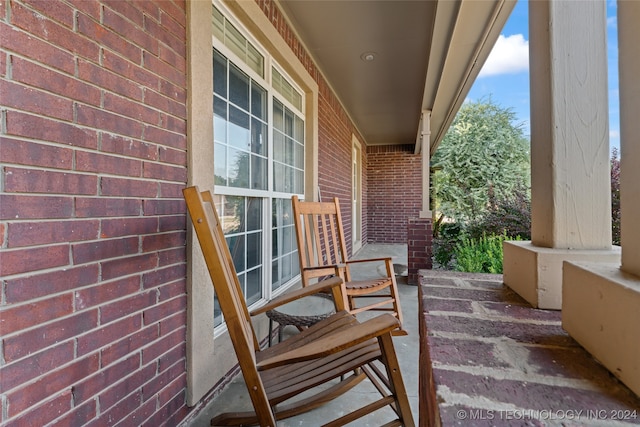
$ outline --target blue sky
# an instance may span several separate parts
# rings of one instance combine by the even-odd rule
[[[529,76],[528,45],[529,36],[528,31],[528,2],[524,0],[519,0],[516,5],[499,38],[493,50],[468,95],[468,100],[478,100],[484,97],[490,97],[494,102],[503,107],[512,108],[519,120],[523,124],[526,135],[530,134]],[[617,30],[616,7],[615,1],[607,0],[607,27],[609,92],[610,130],[610,147],[619,147],[619,120]]]

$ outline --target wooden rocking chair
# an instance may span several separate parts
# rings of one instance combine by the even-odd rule
[[[407,335],[406,330],[402,328],[402,317],[396,280],[391,257],[364,259],[348,259],[338,198],[334,198],[332,202],[303,202],[293,195],[292,202],[303,286],[308,286],[311,279],[337,274],[344,279],[350,314],[356,314],[368,310],[387,311],[397,317],[401,326],[393,331],[393,335]],[[356,281],[352,275],[351,266],[357,263],[369,263],[373,268],[384,263],[386,276],[370,278],[360,278]],[[374,302],[360,303],[366,298],[372,298]]]
[[[388,313],[359,324],[354,316],[347,312],[342,278],[336,277],[287,293],[255,311],[251,315],[262,313],[284,304],[317,292],[332,292],[337,313],[311,326],[293,337],[264,350],[260,350],[229,250],[222,231],[210,192],[200,192],[196,186],[183,189],[186,202],[241,369],[255,411],[220,414],[211,420],[211,425],[247,425],[276,426],[276,420],[304,413],[338,397],[368,377],[383,397],[324,425],[341,426],[388,405],[394,410],[396,418],[385,426],[413,426],[414,424],[390,332],[398,327],[398,320]],[[292,402],[299,394],[326,384],[315,394]],[[376,365],[383,364],[383,369]]]

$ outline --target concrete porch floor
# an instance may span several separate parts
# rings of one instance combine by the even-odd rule
[[[419,353],[418,308],[418,295],[417,286],[406,285],[406,275],[397,277],[405,326],[409,335],[394,337],[394,344],[401,368],[406,389],[416,425],[418,421],[418,357]],[[367,380],[339,398],[313,411],[277,422],[279,427],[307,426],[318,426],[347,413],[378,398],[379,394]],[[210,425],[210,419],[221,412],[251,410],[251,405],[242,376],[238,375],[225,390],[200,411],[196,417],[186,421],[182,426],[197,427],[205,427]],[[361,259],[392,256],[397,272],[407,273],[402,267],[407,265],[407,246],[399,244],[369,244],[360,250],[355,257]],[[388,420],[384,417],[392,418],[392,411],[388,408],[384,408],[350,425],[368,427],[379,426]],[[377,271],[367,271],[363,269],[353,274],[369,275],[378,275]],[[295,333],[295,328],[288,326],[285,330],[285,340],[287,333]]]

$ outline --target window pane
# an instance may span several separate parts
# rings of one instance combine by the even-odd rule
[[[226,98],[227,94],[227,59],[217,51],[214,48],[213,65],[213,79],[214,93]]]
[[[212,14],[212,21],[214,37],[220,40],[224,40],[224,21],[225,19],[218,9],[217,10],[214,6]]]
[[[267,181],[267,159],[259,156],[251,155],[251,167],[252,189],[266,190],[268,182]]]
[[[293,227],[283,227],[282,239],[283,241],[283,253],[288,253],[292,251],[294,246],[294,238]]]
[[[274,226],[274,228],[272,231],[272,259],[274,259],[278,257],[280,244],[279,240],[278,235],[280,231]]]
[[[253,153],[265,156],[267,155],[268,137],[267,139],[268,131],[266,124],[256,119],[252,119],[251,130],[251,150]]]
[[[286,138],[285,143],[285,163],[288,165],[293,165],[294,163],[295,154],[294,141],[290,138]]]
[[[304,191],[304,172],[301,170],[296,170],[295,173],[295,185],[293,191],[293,193],[302,194]]]
[[[228,139],[227,143],[232,146],[245,150],[249,150],[250,146],[250,136],[249,115],[230,105],[229,108],[229,122]]]
[[[247,268],[250,269],[260,265],[262,261],[262,233],[253,233],[247,235]]]
[[[285,191],[291,193],[294,191],[295,187],[294,183],[295,179],[295,170],[290,167],[285,167]]]
[[[295,120],[295,129],[294,134],[293,136],[296,141],[300,142],[304,141],[304,121],[298,117],[296,115]]]
[[[291,262],[291,258],[288,256],[284,256],[281,260],[281,264],[282,276],[283,278],[290,277],[291,277],[292,267]]]
[[[220,196],[220,206],[218,208],[218,212],[222,229],[225,235],[237,233],[244,231],[245,209],[244,205],[245,201],[244,197],[230,196]]]
[[[285,108],[284,125],[284,131],[285,135],[289,136],[293,136],[294,122],[294,117],[293,113],[289,110]]]
[[[262,200],[264,199],[258,198],[247,198],[248,207],[247,205],[246,227],[247,231],[254,231],[262,229]]]
[[[249,188],[248,182],[249,176],[249,153],[245,151],[241,151],[230,148],[228,150],[229,159],[228,170],[228,185],[234,187]]]
[[[297,275],[300,274],[299,258],[298,257],[297,251],[289,255],[292,268],[291,275],[292,273],[292,277]]]
[[[285,162],[284,155],[285,151],[284,146],[284,142],[285,138],[283,134],[278,131],[274,130],[273,135],[274,144],[273,142],[274,160],[280,162]]]
[[[226,36],[225,39],[225,45],[231,49],[237,56],[243,59],[245,58],[246,40],[244,36],[232,25],[227,21],[225,23]]]
[[[229,101],[234,104],[247,111],[249,111],[249,77],[235,66],[232,63],[229,70]]]
[[[272,284],[272,289],[274,290],[281,286],[281,283],[279,277],[280,276],[279,271],[279,262],[275,259],[272,263],[272,278],[271,282]]]
[[[264,78],[264,57],[249,43],[247,43],[246,61],[247,65],[255,71],[259,75]]]
[[[291,200],[287,199],[274,199],[272,203],[272,258],[272,288],[275,289],[292,279],[295,275],[299,274],[298,257],[297,245],[295,241],[295,231],[293,222]]]
[[[256,117],[266,121],[267,118],[267,100],[266,91],[261,87],[252,81],[251,86],[251,114]]]
[[[274,190],[280,192],[285,192],[284,173],[284,166],[278,163],[274,163],[273,170]]]
[[[219,326],[222,322],[222,315],[220,306],[217,298],[214,294],[214,310],[213,314],[214,320],[214,326]]]
[[[262,295],[262,267],[254,270],[247,272],[246,292],[245,296],[248,305],[252,304],[260,299]]]
[[[227,168],[226,147],[218,143],[214,144],[214,165],[215,185],[227,185]]]
[[[303,169],[304,167],[304,146],[300,144],[295,144],[295,155],[294,166],[298,168]]]
[[[282,133],[284,130],[284,111],[283,106],[278,100],[274,99],[273,106],[273,124],[274,128],[280,130]]]
[[[227,137],[227,103],[223,100],[216,97],[214,100],[214,141],[226,143]]]
[[[241,272],[246,269],[245,248],[245,235],[237,235],[235,236],[227,237],[226,239],[233,261],[236,271]]]

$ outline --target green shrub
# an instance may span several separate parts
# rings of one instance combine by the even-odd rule
[[[494,197],[490,197],[490,202],[486,210],[477,218],[469,223],[466,229],[469,236],[476,239],[480,239],[484,233],[490,234],[500,235],[505,233],[509,236],[515,237],[517,236],[525,240],[530,240],[531,220],[531,203],[529,190],[523,186],[519,186],[508,196],[498,198]]]
[[[453,252],[455,245],[459,242],[461,233],[461,227],[459,223],[452,222],[454,223],[443,223],[439,224],[437,231],[434,235],[432,251],[433,251],[433,258],[440,268],[448,269],[453,258]]]
[[[457,271],[501,274],[503,271],[503,240],[513,240],[505,234],[498,235],[494,234],[489,235],[483,234],[482,238],[476,239],[465,237],[454,246],[455,268]],[[515,240],[521,240],[518,236]]]

